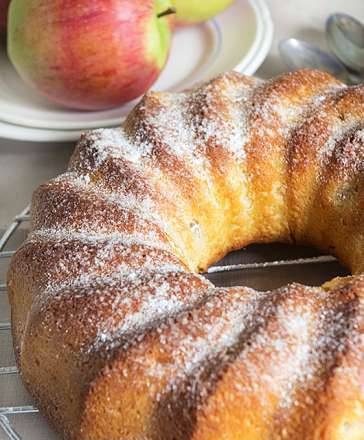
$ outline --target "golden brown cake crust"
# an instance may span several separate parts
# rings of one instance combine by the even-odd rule
[[[12,260],[8,278],[15,348],[18,364],[25,384],[45,414],[67,440],[364,440],[364,342],[363,333],[364,267],[364,86],[348,87],[323,72],[305,70],[286,74],[267,82],[230,72],[184,93],[148,93],[119,128],[93,131],[82,136],[66,173],[40,186],[32,198],[32,232]],[[243,287],[219,289],[197,273],[230,251],[253,242],[306,243],[337,256],[351,271],[352,277],[338,278],[316,288],[294,284],[266,293]]]

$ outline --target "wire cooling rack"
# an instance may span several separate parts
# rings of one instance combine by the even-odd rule
[[[3,275],[0,279],[0,440],[57,440],[61,438],[53,432],[34,405],[29,395],[23,387],[19,373],[15,363],[12,346],[9,304],[7,300],[5,276],[8,264],[19,243],[12,243],[17,232],[29,229],[30,209],[28,206],[16,217],[0,238],[0,259]],[[204,275],[217,285],[225,286],[242,284],[264,290],[270,289],[294,280],[317,285],[334,276],[346,273],[333,257],[324,255],[318,255],[316,251],[306,248],[289,247],[281,245],[271,245],[262,252],[261,248],[255,246],[228,255],[216,265],[210,267]]]
[[[33,405],[3,406],[2,397],[5,393],[7,388],[20,381],[18,370],[15,364],[0,366],[0,434],[0,438],[15,440],[21,440],[23,437],[18,433],[14,427],[11,419],[18,414],[25,414],[38,413],[38,411]],[[13,353],[8,353],[12,350],[11,341],[11,333],[10,318],[8,308],[4,310],[7,299],[5,299],[7,293],[5,279],[0,280],[0,302],[2,309],[0,325],[0,350],[8,352],[4,355],[2,353],[2,363],[6,363],[14,361]],[[5,231],[0,240],[0,260],[9,260],[15,252],[15,250],[5,250],[8,243],[20,226],[24,223],[28,223],[30,219],[29,206],[18,215]]]

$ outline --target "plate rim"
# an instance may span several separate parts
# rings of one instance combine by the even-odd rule
[[[27,127],[8,123],[0,120],[0,139],[3,139],[30,142],[28,143],[37,142],[52,143],[73,142],[78,140],[83,132],[88,130],[51,130]]]
[[[247,54],[245,55],[244,60],[239,63],[234,69],[235,71],[249,75],[253,75],[261,65],[265,59],[273,43],[274,30],[274,26],[269,6],[265,0],[248,0],[254,10],[257,21],[257,29],[256,36],[252,45]]]
[[[266,57],[272,45],[274,32],[274,26],[269,7],[266,0],[247,0],[253,9],[256,17],[256,31],[254,40],[251,46],[241,62],[234,67],[233,70],[248,75],[254,74]],[[69,142],[77,140],[83,132],[95,128],[71,129],[49,129],[20,125],[22,124],[13,123],[0,119],[0,138],[33,142]],[[118,125],[126,116],[122,116],[118,118]],[[103,127],[108,128],[116,126],[109,123]]]

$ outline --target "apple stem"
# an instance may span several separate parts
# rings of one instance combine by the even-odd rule
[[[162,13],[157,14],[157,18],[161,18],[165,16],[172,15],[170,14],[175,14],[176,12],[176,8],[174,7],[170,7],[164,11],[160,12]]]

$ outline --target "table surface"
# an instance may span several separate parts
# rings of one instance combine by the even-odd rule
[[[0,139],[0,229],[4,228],[16,214],[28,204],[34,189],[43,181],[60,173],[65,169],[69,157],[74,147],[71,143],[48,144],[10,141],[5,139]],[[268,78],[285,70],[279,58],[277,48],[280,40],[290,37],[298,37],[315,43],[325,48],[324,26],[326,18],[331,12],[345,12],[351,14],[364,21],[364,0],[268,0],[272,13],[275,26],[275,36],[271,50],[266,60],[256,74],[262,77]]]

